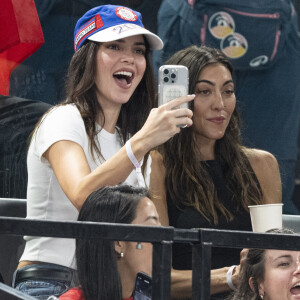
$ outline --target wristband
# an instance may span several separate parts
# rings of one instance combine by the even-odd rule
[[[130,139],[126,142],[125,146],[128,157],[132,163],[135,167],[135,168],[137,175],[138,182],[140,187],[146,187],[143,175],[142,174],[141,167],[143,164],[143,158],[139,163],[137,160],[132,150],[131,145]]]
[[[234,268],[235,270],[236,265],[232,265],[227,272],[226,277],[227,283],[229,287],[233,290],[236,290],[236,288],[233,284],[232,279],[232,275]]]

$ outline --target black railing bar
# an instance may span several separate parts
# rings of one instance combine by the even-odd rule
[[[218,230],[212,229],[199,229],[201,242],[205,242],[212,243],[213,247],[241,248],[259,248],[272,249],[295,250],[300,250],[300,234],[288,234],[266,233],[257,233],[241,231]]]
[[[196,243],[192,246],[192,300],[196,300],[200,299],[201,295],[201,287],[202,277],[203,279],[202,273],[204,269],[202,266],[202,244]]]
[[[201,266],[201,296],[200,300],[206,300],[210,298],[210,282],[211,276],[210,272],[211,268],[212,252],[212,244],[210,243],[204,242],[200,245],[202,245],[202,250],[201,261],[202,259]]]
[[[99,223],[74,221],[76,222],[66,221],[40,220],[6,217],[0,217],[0,234],[39,236],[48,237],[71,238],[77,238],[90,239],[97,238],[112,240],[137,241],[146,242],[161,242],[162,240],[171,241],[173,240],[174,232],[174,227],[150,226],[145,226],[129,224]]]
[[[0,282],[0,290],[6,294],[10,295],[10,299],[11,297],[11,295],[14,299],[31,300],[36,300],[36,298],[29,295],[23,293],[5,284]]]
[[[172,242],[170,241],[162,241],[159,243],[153,243],[153,254],[152,277],[152,299],[163,300],[171,299],[170,298],[171,272],[171,264]]]
[[[200,243],[200,239],[199,230],[197,229],[180,229],[176,228],[175,230],[174,228],[174,242],[179,243]]]

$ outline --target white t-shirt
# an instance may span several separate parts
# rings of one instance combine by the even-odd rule
[[[92,171],[103,162],[98,160],[94,161],[90,153],[88,136],[87,136],[83,120],[76,106],[72,104],[59,106],[50,111],[42,121],[36,133],[33,137],[29,148],[27,160],[28,172],[27,205],[27,218],[35,219],[76,221],[78,216],[78,212],[62,190],[52,169],[48,161],[42,156],[49,147],[57,141],[66,140],[72,141],[78,143],[83,149],[90,167]],[[38,261],[58,264],[75,269],[75,262],[74,258],[75,248],[75,239],[69,239],[25,236],[26,244],[24,252],[20,260]],[[111,134],[98,126],[99,132],[96,138],[100,146],[103,157],[107,160],[120,150],[122,146],[117,132]],[[133,170],[124,182],[134,186],[139,186],[135,170]],[[150,183],[151,159],[149,156],[145,173],[145,181],[147,187]]]

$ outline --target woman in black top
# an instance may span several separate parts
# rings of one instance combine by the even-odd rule
[[[190,107],[193,111],[193,126],[185,129],[179,134],[164,144],[160,152],[153,153],[154,161],[152,166],[151,183],[153,193],[157,196],[154,201],[158,209],[162,225],[169,225],[179,228],[210,228],[251,231],[251,225],[248,205],[281,202],[281,183],[278,165],[274,156],[266,151],[246,148],[240,142],[240,122],[236,107],[236,100],[232,75],[232,66],[226,57],[218,50],[206,47],[191,46],[174,54],[165,64],[182,65],[188,66],[189,72],[189,92],[197,95]],[[191,294],[191,271],[177,271],[181,270],[192,270],[191,246],[185,245],[174,245],[173,254],[172,291],[174,296],[188,298]],[[214,249],[212,255],[211,291],[213,299],[223,299],[215,294],[231,291],[226,278],[230,265],[239,265],[240,261],[240,251],[231,249]],[[232,281],[234,287],[239,283],[239,266],[233,268]]]

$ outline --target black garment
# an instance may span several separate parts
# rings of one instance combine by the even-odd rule
[[[29,100],[16,97],[12,97],[0,95],[0,197],[7,198],[26,198],[27,180],[27,168],[26,159],[28,146],[27,141],[30,134],[43,113],[49,109],[52,105],[38,101]]]
[[[228,223],[223,215],[218,214],[219,221],[218,225],[211,224],[198,212],[194,208],[188,207],[183,207],[182,210],[175,207],[168,195],[167,201],[168,205],[168,211],[170,226],[177,228],[191,229],[192,228],[203,228],[222,229],[233,230],[252,231],[251,222],[249,213],[242,209],[238,209],[232,198],[232,193],[226,188],[226,179],[223,171],[220,165],[217,161],[208,161],[202,165],[207,164],[207,169],[212,178],[217,191],[218,198],[228,210],[234,214],[234,220]],[[240,261],[240,251],[243,249],[231,248],[212,248],[212,259],[211,263],[212,269],[220,268],[233,265],[238,265]],[[172,252],[172,262],[174,269],[184,270],[188,270],[192,269],[192,247],[187,244],[174,244]],[[211,298],[214,299],[224,299],[222,298]]]

